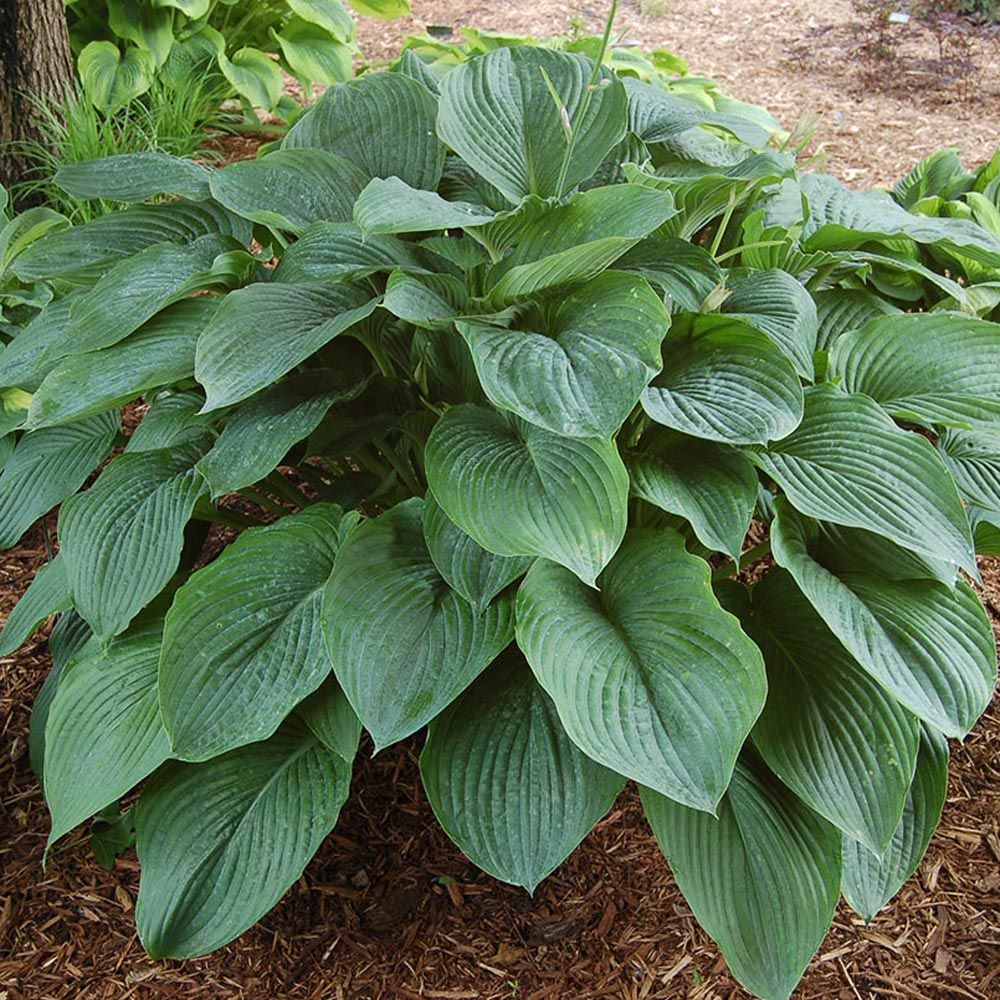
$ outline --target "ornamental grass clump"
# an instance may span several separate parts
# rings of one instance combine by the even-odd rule
[[[829,176],[800,173],[765,114],[605,67],[585,54],[501,41],[484,54],[429,63],[410,50],[393,69],[333,87],[266,156],[218,169],[150,153],[67,167],[59,181],[76,195],[136,203],[94,223],[47,232],[13,257],[10,279],[36,306],[3,328],[10,341],[0,356],[7,461],[0,482],[0,541],[9,546],[58,504],[58,549],[9,618],[0,642],[8,654],[54,612],[53,669],[33,712],[31,754],[52,814],[50,845],[139,786],[133,818],[142,876],[135,920],[151,956],[201,955],[233,939],[276,904],[338,821],[363,728],[377,751],[419,734],[425,794],[450,838],[486,873],[532,890],[569,855],[632,779],[681,890],[742,984],[763,998],[787,998],[827,931],[839,896],[870,920],[916,868],[942,811],[950,739],[963,738],[988,704],[997,674],[993,633],[974,589],[977,549],[995,552],[1000,514],[1000,334],[994,296],[1000,241],[972,219],[915,215],[884,193],[854,193]],[[141,398],[140,421],[124,435],[119,410]]]

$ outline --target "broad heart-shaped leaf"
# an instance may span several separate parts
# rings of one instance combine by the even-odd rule
[[[157,395],[127,441],[125,453],[135,453],[163,449],[185,441],[197,440],[212,431],[213,416],[199,413],[205,399],[199,390],[187,390],[178,392],[168,391]]]
[[[64,424],[129,402],[148,389],[181,381],[194,373],[196,341],[217,310],[220,301],[214,297],[183,299],[168,307],[122,341],[105,349],[67,356],[47,375],[33,396],[25,427],[36,428]]]
[[[543,211],[534,210],[514,235],[514,249],[490,269],[487,277],[489,302],[497,307],[534,296],[541,292],[583,281],[597,275],[674,213],[672,197],[667,193],[650,188],[615,185],[590,189]],[[490,235],[496,237],[496,226]]]
[[[374,177],[360,194],[354,205],[354,219],[361,230],[368,234],[384,234],[437,231],[468,226],[478,226],[492,221],[495,213],[484,206],[463,202],[447,201],[435,192],[415,189],[395,176],[384,179]]]
[[[209,235],[198,239],[189,245],[165,244],[155,245],[119,262],[90,290],[73,298],[67,335],[72,341],[72,353],[82,353],[110,346],[122,340],[167,306],[199,288],[207,287],[214,282],[211,269],[216,256],[240,248],[232,237]]]
[[[646,788],[640,791],[646,816],[683,894],[698,921],[719,946],[734,976],[751,992],[764,1000],[787,1000],[828,931],[838,899],[841,870],[840,837],[834,827],[815,814],[751,756],[737,764],[730,787],[720,805],[718,819],[667,799]]]
[[[803,413],[803,394],[797,372],[785,354],[774,345],[769,337],[741,321],[727,317],[698,316],[693,319],[691,334],[670,336],[663,345],[663,370],[642,394],[642,406],[648,416],[658,423],[694,437],[734,444],[764,443],[787,436],[798,425]]]
[[[96,40],[87,44],[80,53],[77,62],[77,67],[86,95],[101,112],[113,113],[146,92],[154,81],[156,70],[155,62],[149,51],[133,46],[128,46],[123,54],[115,42]]]
[[[652,442],[645,438],[640,450],[626,457],[633,493],[662,510],[682,516],[689,521],[698,539],[709,548],[738,559],[757,502],[758,482],[754,467],[741,452],[716,443],[697,440],[665,432]]]
[[[428,484],[447,516],[488,551],[507,556],[542,556],[563,565],[591,585],[617,549],[624,535],[627,516],[628,475],[613,442],[597,439],[568,439],[485,407],[463,405],[448,410],[437,422],[424,449]]]
[[[555,433],[573,437],[611,437],[629,415],[649,381],[660,369],[660,345],[669,327],[670,317],[657,295],[642,278],[620,272],[604,272],[562,300],[543,333],[514,329],[478,322],[457,322],[457,327],[469,347],[483,390],[494,405]]]
[[[787,437],[751,458],[780,484],[793,507],[808,516],[877,533],[913,551],[950,562],[977,576],[969,526],[955,485],[931,443],[919,435],[899,429],[869,396],[843,393],[827,383],[807,389],[805,411],[801,424]]]
[[[423,502],[416,497],[394,507],[350,532],[341,547],[322,600],[323,627],[335,674],[354,709],[379,750],[411,734],[439,713],[494,660],[513,638],[513,601],[505,594],[479,612],[444,581],[432,561],[422,534]]]
[[[352,48],[330,36],[327,30],[299,18],[292,18],[283,25],[280,32],[272,30],[272,36],[278,43],[285,61],[292,72],[299,80],[328,86],[340,83],[352,77]]]
[[[508,585],[527,571],[533,560],[529,557],[509,557],[494,555],[483,548],[465,532],[449,519],[429,491],[424,501],[423,528],[426,545],[437,570],[449,585],[481,612]]]
[[[787,571],[772,571],[752,589],[753,613],[746,626],[763,652],[768,676],[768,699],[753,732],[754,744],[772,771],[805,802],[850,837],[881,856],[899,823],[916,763],[919,740],[919,722],[865,672],[817,614]]]
[[[799,374],[807,380],[813,377],[813,354],[816,348],[818,328],[817,310],[812,298],[801,283],[783,270],[767,270],[752,273],[736,281],[721,308],[722,313],[741,320],[765,334],[790,358]]]
[[[183,546],[184,529],[199,498],[207,493],[207,486],[194,466],[205,450],[201,443],[189,442],[158,451],[123,454],[110,463],[90,490],[67,499],[60,511],[59,536],[74,606],[102,640],[119,633],[165,586],[177,568]]]
[[[65,353],[72,341],[67,335],[69,327],[71,306],[77,296],[72,295],[54,300],[37,313],[0,352],[0,385],[7,387],[17,387],[30,391],[36,389],[43,379]]]
[[[207,391],[206,412],[240,401],[265,388],[345,330],[372,313],[378,301],[360,289],[343,283],[290,285],[274,282],[259,282],[230,293],[197,344],[195,375]]]
[[[587,757],[567,737],[551,699],[543,691],[520,656],[515,653],[503,657],[430,724],[428,738],[420,757],[420,771],[429,802],[446,833],[475,864],[496,878],[531,891],[563,862],[611,807],[625,783],[623,778]]]
[[[415,80],[396,73],[372,73],[329,88],[314,107],[301,116],[283,141],[284,149],[316,147],[349,159],[369,177],[383,178],[396,177],[412,187],[433,190],[439,184],[444,162],[444,147],[435,130],[436,102],[430,91]]]
[[[939,312],[921,314],[900,313],[876,318],[839,338],[830,353],[830,369],[848,392],[868,394],[894,417],[923,424],[979,427],[1000,434],[1000,325],[962,314]]]
[[[280,66],[267,53],[252,47],[244,47],[233,54],[231,60],[221,48],[217,56],[217,62],[223,74],[238,93],[254,107],[272,109],[280,99],[284,82]]]
[[[453,275],[444,274],[413,275],[401,270],[396,270],[389,276],[382,304],[387,311],[413,325],[424,328],[450,327],[452,320],[466,311],[469,296],[466,283]]]
[[[103,648],[93,639],[62,672],[49,712],[45,735],[44,793],[53,820],[48,845],[129,791],[169,757],[169,744],[161,722],[157,694],[157,664],[159,656],[162,622],[142,624]]]
[[[339,41],[344,42],[350,41],[355,37],[356,29],[353,19],[341,0],[288,0],[288,5],[294,13],[304,20],[323,29]]]
[[[262,479],[275,468],[293,445],[306,438],[319,424],[333,404],[356,398],[367,384],[364,380],[350,386],[342,386],[336,373],[322,370],[298,374],[265,390],[239,407],[227,420],[222,433],[211,449],[199,462],[197,468],[207,482],[214,497],[241,489]]]
[[[141,202],[157,195],[170,195],[202,202],[210,196],[209,181],[213,172],[192,160],[154,151],[145,151],[118,155],[63,165],[54,176],[55,183],[66,192],[80,199],[98,199],[122,202]]]
[[[890,314],[898,314],[900,310],[882,297],[864,289],[831,288],[818,290],[811,295],[816,306],[819,329],[816,346],[818,350],[829,351],[842,334],[863,326],[874,317]]]
[[[709,564],[685,551],[683,537],[667,529],[631,531],[598,580],[599,592],[589,588],[556,563],[537,561],[521,585],[516,600],[517,640],[539,682],[553,700],[567,734],[589,756],[612,769],[696,809],[714,811],[729,782],[736,757],[764,703],[766,685],[762,655],[741,630],[735,618],[721,608],[711,589]]]
[[[110,411],[63,427],[45,429],[22,435],[0,476],[0,548],[9,548],[16,543],[32,523],[79,489],[93,469],[105,458],[119,430],[118,411]]]
[[[809,552],[816,542],[806,521],[779,498],[771,533],[774,559],[791,573],[802,592],[840,641],[861,665],[906,708],[947,735],[961,737],[969,731],[989,701],[995,684],[997,668],[995,643],[986,613],[971,587],[962,581],[952,587],[928,577],[874,574],[872,568],[860,564],[846,552],[837,553],[838,564],[832,572]]]
[[[335,677],[331,672],[317,690],[296,706],[295,714],[327,748],[341,756],[350,765],[357,754],[362,728],[361,723]]]
[[[426,269],[412,244],[392,237],[366,234],[353,224],[319,222],[308,227],[302,234],[284,253],[273,275],[274,282],[301,283],[336,281],[353,281],[378,272],[388,272],[398,268],[415,271]]]
[[[72,605],[67,582],[64,559],[57,556],[39,569],[34,578],[7,617],[0,633],[0,657],[8,656],[19,648],[51,615],[68,610]]]
[[[215,172],[210,180],[213,197],[236,214],[258,223],[299,234],[316,221],[345,222],[351,220],[354,202],[369,178],[349,160],[322,149],[280,149],[260,158],[234,163]]]
[[[158,3],[147,3],[142,0],[106,0],[108,26],[114,34],[120,38],[129,40],[152,55],[158,70],[166,60],[173,43],[173,16],[170,10]]]
[[[995,435],[947,429],[938,440],[938,448],[944,462],[955,481],[963,497],[970,502],[992,510],[1000,510],[1000,428]]]
[[[626,126],[626,93],[619,79],[602,67],[597,88],[589,89],[594,64],[582,55],[526,47],[502,47],[464,63],[448,73],[443,80],[437,126],[438,135],[481,176],[494,185],[514,204],[527,195],[560,196],[593,175],[610,150],[623,138]],[[566,117],[575,137],[562,191],[558,184],[568,140],[564,130]],[[558,95],[562,110],[549,89]]]
[[[135,205],[59,232],[52,232],[19,255],[14,264],[14,273],[24,281],[57,278],[82,282],[96,281],[115,262],[156,244],[168,242],[186,244],[202,236],[217,233],[231,235],[243,246],[249,245],[252,234],[250,223],[233,215],[212,200],[199,202],[179,200],[152,205]]]
[[[195,572],[178,591],[166,617],[159,671],[160,705],[174,758],[203,761],[238,746],[270,737],[297,703],[317,688],[330,671],[320,626],[320,603],[324,586],[334,565],[342,510],[334,505],[318,504],[271,524],[243,532],[213,563]]]
[[[158,772],[143,791],[136,812],[137,849],[142,871],[135,918],[141,942],[150,957],[191,957],[204,954],[232,940],[263,916],[301,875],[309,860],[334,826],[349,790],[351,768],[338,754],[330,750],[300,722],[290,721],[267,741],[250,744],[200,764],[172,762]]]
[[[915,870],[923,857],[940,818],[947,791],[948,763],[948,745],[944,737],[926,726],[922,726],[915,774],[908,792],[902,816],[887,850],[881,859],[856,841],[844,837],[842,855],[843,860],[842,891],[846,902],[867,922],[891,899]]]
[[[722,282],[723,272],[712,256],[702,247],[674,237],[666,237],[654,232],[616,260],[615,265],[618,269],[637,272],[663,295],[665,304],[671,312],[683,311],[698,312],[709,295]]]

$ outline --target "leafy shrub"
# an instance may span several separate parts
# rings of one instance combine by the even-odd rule
[[[356,46],[354,20],[342,0],[66,0],[71,39],[78,56],[78,68],[88,95],[101,110],[113,111],[147,92],[161,72],[186,74],[192,69],[214,69],[249,106],[272,109],[280,102],[282,87],[281,67],[300,80],[307,89],[314,83],[333,84],[350,78]],[[347,0],[356,12],[391,19],[409,11],[409,0]]]
[[[151,956],[198,956],[233,939],[279,900],[337,821],[363,725],[378,750],[429,728],[420,763],[427,796],[449,836],[485,872],[531,890],[575,848],[632,778],[683,894],[742,982],[763,998],[787,997],[825,935],[840,893],[869,920],[918,866],[944,804],[949,738],[962,738],[989,702],[997,670],[990,623],[965,575],[977,576],[970,513],[985,547],[1000,516],[1000,326],[982,279],[1000,264],[1000,242],[972,219],[914,215],[885,192],[855,193],[828,176],[801,174],[755,113],[719,108],[565,51],[502,43],[447,70],[409,50],[394,69],[333,87],[265,157],[217,169],[149,153],[69,167],[58,178],[72,194],[133,202],[125,211],[42,237],[12,260],[15,277],[51,286],[54,300],[7,330],[0,383],[31,399],[9,427],[0,493],[0,542],[8,546],[59,503],[59,547],[6,622],[0,654],[10,653],[54,612],[53,668],[34,710],[30,751],[53,817],[49,844],[98,813],[102,857],[128,836],[128,820],[104,808],[142,785],[133,816],[142,877],[135,919]],[[200,565],[210,525],[232,529],[218,558]],[[142,397],[137,427],[123,435],[119,407]]]

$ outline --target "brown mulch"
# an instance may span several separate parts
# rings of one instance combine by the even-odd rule
[[[150,1000],[175,997],[187,1000],[544,1000],[719,1000],[744,997],[677,891],[630,788],[577,852],[531,896],[481,875],[439,831],[420,787],[415,739],[357,762],[353,792],[334,834],[275,911],[235,943],[202,960],[150,963],[135,939],[133,916],[139,873],[132,851],[108,874],[95,863],[82,832],[70,837],[42,872],[40,861],[48,826],[44,805],[26,758],[29,708],[49,666],[43,641],[37,639],[16,655],[0,661],[0,1000]],[[954,100],[945,86],[875,94],[861,87],[847,1],[649,0],[643,7],[623,2],[617,26],[645,46],[666,46],[688,58],[693,71],[716,77],[733,96],[767,105],[788,128],[808,109],[820,115],[813,149],[826,157],[827,168],[853,184],[888,183],[925,153],[946,144],[961,145],[969,164],[986,158],[1000,139],[1000,99],[995,68],[984,73],[975,99]],[[921,867],[890,907],[867,928],[844,907],[796,995],[807,1000],[994,998],[1000,994],[1000,713],[995,702],[964,745],[953,744],[949,798],[942,824]],[[573,15],[597,31],[604,7],[541,0],[525,5],[468,0],[414,0],[415,18],[389,23],[363,21],[361,42],[372,58],[389,57],[402,36],[427,24],[464,24],[542,34],[565,33]],[[0,618],[5,616],[46,556],[43,534],[37,527],[16,550],[0,554]],[[1000,628],[1000,559],[983,562],[991,615]],[[915,37],[906,43],[920,55],[928,42]]]

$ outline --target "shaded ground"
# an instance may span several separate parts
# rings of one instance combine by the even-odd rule
[[[533,899],[476,871],[439,831],[419,786],[415,740],[358,763],[352,795],[333,836],[277,909],[243,938],[204,961],[150,963],[135,940],[132,911],[139,881],[133,853],[108,874],[94,862],[81,834],[55,853],[46,872],[39,867],[48,820],[25,755],[29,706],[49,666],[43,643],[37,642],[0,663],[0,1000],[155,1000],[308,1000],[544,1000],[715,1000],[744,997],[678,893],[630,790],[572,858],[541,886]],[[1000,139],[1000,101],[994,77],[969,104],[956,101],[947,89],[898,97],[855,92],[858,70],[845,29],[849,3],[679,0],[647,5],[647,16],[624,4],[618,24],[644,45],[665,45],[686,56],[694,71],[717,77],[734,96],[766,105],[790,128],[805,108],[821,114],[816,143],[831,171],[853,183],[890,182],[922,154],[947,143],[963,146],[969,163],[985,158]],[[992,998],[1000,995],[1000,712],[995,704],[963,746],[955,745],[945,818],[920,871],[868,929],[844,909],[797,994],[805,1000]],[[362,40],[371,56],[388,56],[402,35],[428,24],[467,24],[542,34],[564,32],[574,12],[594,31],[602,20],[600,8],[542,0],[524,5],[414,0],[418,19],[387,25],[365,22]],[[37,528],[18,549],[0,555],[0,615],[5,616],[46,555],[42,533]],[[1000,560],[984,562],[994,625],[1000,624]]]

